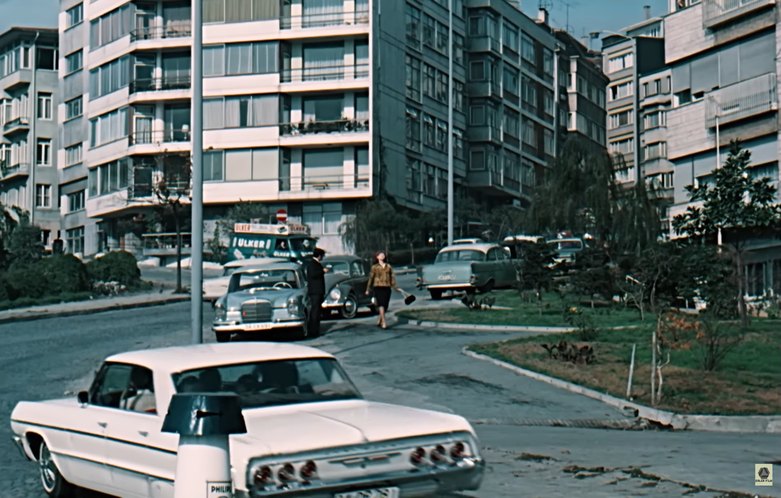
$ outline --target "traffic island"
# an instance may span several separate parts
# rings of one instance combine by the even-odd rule
[[[604,330],[585,342],[579,333],[568,333],[555,336],[541,335],[472,346],[464,350],[464,354],[490,362],[519,374],[602,401],[612,406],[673,429],[781,433],[781,365],[778,360],[781,343],[781,326],[770,321],[756,321],[743,340],[723,360],[715,371],[703,371],[701,347],[696,343],[684,349],[670,351],[669,360],[663,359],[661,396],[655,406],[651,403],[651,344],[652,330],[650,326],[627,329]],[[635,350],[635,365],[632,382],[627,396],[633,345]],[[658,376],[654,385],[658,391]]]

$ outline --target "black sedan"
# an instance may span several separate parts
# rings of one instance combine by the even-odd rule
[[[325,277],[327,292],[322,307],[323,311],[327,313],[336,311],[344,318],[350,319],[356,316],[359,308],[366,307],[373,311],[371,296],[365,294],[367,284],[370,271],[370,265],[367,261],[356,256],[344,255],[333,255],[323,259],[322,264],[326,270]]]

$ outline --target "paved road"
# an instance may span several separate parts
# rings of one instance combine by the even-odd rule
[[[678,497],[691,490],[690,485],[703,485],[711,491],[698,492],[697,497],[716,497],[729,490],[766,496],[781,496],[781,482],[773,488],[753,488],[753,463],[777,461],[776,472],[781,474],[781,436],[770,436],[598,429],[593,426],[628,425],[624,415],[595,401],[526,379],[494,366],[462,356],[459,349],[466,344],[510,337],[506,335],[422,330],[399,325],[384,331],[373,325],[373,316],[349,322],[325,321],[329,333],[308,343],[332,351],[342,360],[358,386],[368,398],[460,413],[473,421],[480,436],[489,469],[482,489],[468,496],[490,498],[570,496],[587,497],[629,496]],[[20,399],[43,399],[86,388],[99,361],[108,354],[124,350],[185,343],[189,341],[189,302],[158,307],[0,325],[0,334],[5,346],[0,352],[0,419],[7,421],[12,406]],[[0,431],[0,498],[41,498],[34,465],[23,461],[11,446],[8,424],[3,422]],[[209,306],[205,305],[204,323],[212,318]]]

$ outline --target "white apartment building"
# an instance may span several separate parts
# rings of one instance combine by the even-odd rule
[[[27,212],[32,223],[41,227],[44,247],[51,251],[53,242],[60,236],[59,229],[58,174],[56,153],[58,141],[56,108],[58,103],[57,61],[57,33],[56,29],[32,28],[12,28],[0,35],[0,203],[9,209],[18,208]]]
[[[448,0],[203,0],[204,144],[204,209],[207,239],[213,223],[238,201],[258,201],[288,212],[288,221],[306,223],[326,250],[344,253],[339,227],[353,215],[358,201],[382,195],[419,212],[446,207],[448,124]],[[191,2],[178,0],[61,0],[60,31],[62,49],[60,55],[62,140],[59,152],[64,195],[85,190],[85,212],[66,212],[63,229],[84,233],[84,255],[116,247],[140,252],[143,235],[153,224],[154,185],[189,168],[191,99]],[[530,19],[505,0],[455,0],[453,18],[453,150],[456,187],[495,202],[522,204],[555,156],[555,38],[545,23]]]
[[[670,0],[669,13],[666,17],[665,58],[672,75],[672,107],[667,113],[667,157],[674,167],[674,204],[671,208],[670,217],[684,212],[690,203],[685,186],[710,182],[712,171],[725,161],[731,140],[737,139],[751,151],[752,177],[769,177],[778,186],[778,160],[780,151],[777,79],[781,66],[778,55],[780,30],[778,23],[779,8],[776,0]],[[748,295],[759,295],[771,291],[776,294],[781,290],[781,244],[776,240],[755,240],[746,264]]]

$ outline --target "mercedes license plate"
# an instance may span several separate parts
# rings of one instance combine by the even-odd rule
[[[245,330],[267,330],[272,328],[273,324],[271,323],[254,323],[250,324],[246,324],[245,326]]]
[[[365,490],[340,493],[335,494],[334,498],[399,498],[399,487],[387,487],[385,488],[380,488]]]

